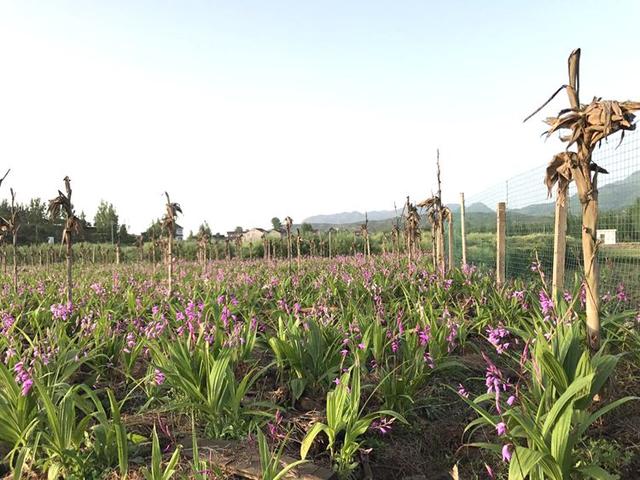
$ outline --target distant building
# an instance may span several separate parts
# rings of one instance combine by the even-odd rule
[[[278,229],[273,229],[266,232],[266,237],[271,240],[279,240],[286,237],[286,232],[284,229],[276,230]]]
[[[243,243],[256,243],[254,244],[260,243],[267,232],[266,230],[259,228],[253,228],[246,231],[242,233],[242,239]]]
[[[597,239],[605,245],[613,245],[617,243],[616,237],[617,229],[597,229]]]
[[[242,238],[243,236],[243,232],[235,231],[236,230],[232,231],[227,231],[227,233],[226,238],[230,241],[234,241],[238,238]]]
[[[184,231],[183,227],[176,223],[175,226],[175,240],[182,241],[184,237]]]

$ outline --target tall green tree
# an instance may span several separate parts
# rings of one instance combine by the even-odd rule
[[[47,204],[40,198],[32,198],[26,208],[25,215],[25,223],[32,225],[43,225],[49,221],[47,217]]]
[[[94,218],[94,225],[97,233],[101,240],[106,241],[114,241],[119,229],[119,217],[112,203],[101,200]]]
[[[271,219],[271,223],[272,225],[274,230],[278,230],[279,232],[282,228],[282,224],[281,221],[278,217],[274,217]]]
[[[136,241],[136,237],[128,232],[128,228],[125,224],[121,224],[119,227],[118,232],[118,238],[121,244],[131,245],[132,244]]]

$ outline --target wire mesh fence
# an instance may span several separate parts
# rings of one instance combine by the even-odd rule
[[[546,164],[506,180],[485,191],[466,199],[467,262],[493,269],[496,264],[496,207],[499,201],[507,204],[506,244],[506,271],[508,279],[530,275],[531,264],[537,260],[550,277],[552,272],[555,205],[555,194],[551,199],[543,182]],[[620,144],[620,134],[615,135],[594,152],[593,160],[610,173],[598,175],[599,213],[598,229],[601,290],[603,295],[615,295],[624,289],[625,295],[640,302],[640,132],[629,132]],[[567,205],[567,233],[565,271],[566,284],[570,286],[580,280],[582,270],[581,235],[581,207],[574,183],[571,183]]]

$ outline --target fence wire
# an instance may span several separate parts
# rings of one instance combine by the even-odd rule
[[[467,262],[493,269],[496,261],[496,210],[498,202],[506,202],[507,210],[506,272],[508,278],[521,278],[531,274],[531,264],[538,259],[549,278],[552,273],[555,203],[555,198],[547,198],[547,189],[543,182],[546,164],[506,180],[485,191],[466,199]],[[621,144],[619,133],[594,151],[593,160],[610,173],[598,175],[599,205],[598,229],[601,291],[603,295],[614,295],[624,289],[626,295],[634,301],[640,301],[640,132],[627,132]],[[569,188],[565,284],[571,288],[580,280],[582,271],[581,234],[581,209],[574,182]]]

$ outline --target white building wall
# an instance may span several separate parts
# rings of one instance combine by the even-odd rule
[[[616,235],[617,231],[616,229],[597,229],[597,239],[601,241],[605,245],[613,245],[617,243]]]

